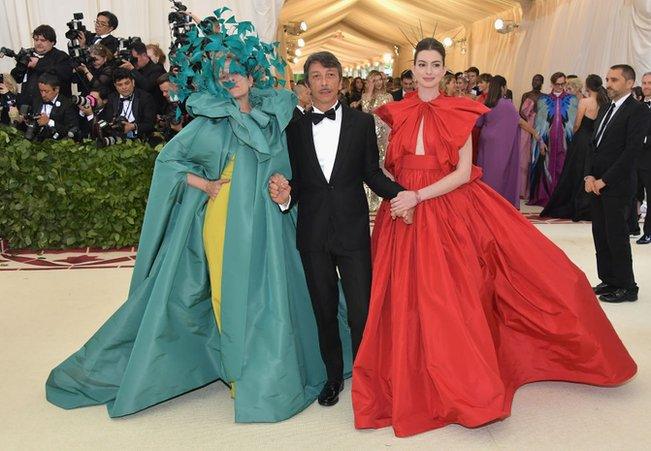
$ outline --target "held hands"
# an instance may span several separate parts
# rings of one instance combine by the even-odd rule
[[[213,181],[206,180],[203,189],[203,191],[207,193],[211,200],[212,199],[216,198],[223,185],[228,183],[231,181],[228,179],[221,179]]]
[[[588,194],[591,192],[597,195],[601,195],[601,191],[607,184],[601,179],[596,180],[594,176],[589,176],[584,179],[585,181],[585,190]]]
[[[406,191],[401,191],[398,195],[391,200],[391,212],[393,217],[402,217],[409,210],[414,208],[419,202],[418,195],[416,191],[408,191],[404,190]]]
[[[287,179],[281,174],[275,173],[270,179],[268,184],[268,188],[269,194],[273,202],[279,205],[286,204],[289,200],[291,192],[291,187]]]

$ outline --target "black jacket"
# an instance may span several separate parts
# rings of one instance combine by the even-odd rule
[[[131,71],[131,73],[136,83],[136,87],[149,93],[153,98],[156,110],[155,113],[163,114],[167,102],[166,101],[156,82],[158,78],[166,72],[165,68],[162,65],[154,63],[150,61],[147,65],[140,69],[135,69]]]
[[[50,73],[56,76],[60,82],[60,93],[64,96],[71,96],[71,80],[73,75],[73,71],[69,54],[54,48],[42,57],[38,62],[34,68],[29,68],[25,65],[19,63],[11,72],[11,74],[17,82],[22,83],[21,92],[18,98],[18,104],[21,105],[25,104],[30,106],[40,99],[40,95],[38,87],[38,78],[44,73]],[[25,75],[28,78],[23,82]]]
[[[394,101],[398,101],[403,100],[404,97],[402,88],[398,90],[394,91],[391,94],[394,100]]]
[[[133,94],[133,100],[132,109],[137,127],[138,131],[137,135],[141,138],[145,138],[153,132],[156,115],[156,111],[153,98],[146,92],[140,89],[136,88]],[[119,116],[122,110],[119,93],[113,93],[108,97],[108,102],[105,108],[105,116],[112,119]]]
[[[119,45],[119,39],[111,35],[108,35],[99,41],[99,45],[100,44],[107,47],[114,55],[118,49]],[[89,47],[95,43],[96,34],[91,32],[86,32],[86,46]]]
[[[597,179],[601,179],[607,184],[602,191],[603,195],[627,197],[633,197],[636,190],[635,179],[635,172],[649,124],[649,110],[641,103],[629,96],[620,107],[609,121],[599,145],[595,141],[600,125],[610,105],[608,104],[601,108],[595,124],[595,129],[593,139],[593,147],[586,175],[592,175]]]
[[[370,247],[369,210],[364,188],[364,182],[377,194],[385,198],[394,198],[403,188],[385,176],[380,167],[374,120],[372,116],[342,105],[336,114],[343,114],[338,148],[330,182],[326,180],[318,161],[313,139],[312,124],[309,115],[290,123],[287,129],[287,137],[292,173],[291,188],[292,206],[298,202],[297,246],[300,251],[323,251],[325,239],[332,231],[336,234],[344,248],[348,250],[364,249]]]
[[[49,116],[50,120],[54,121],[54,127],[44,130],[43,137],[57,137],[54,135],[58,134],[58,139],[66,138],[69,131],[74,128],[79,126],[79,120],[78,109],[73,105],[68,97],[59,94],[55,101]],[[35,116],[41,113],[43,102],[40,97],[32,104],[32,111]]]

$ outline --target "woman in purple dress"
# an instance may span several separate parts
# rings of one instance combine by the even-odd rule
[[[539,141],[539,136],[533,127],[521,118],[512,102],[504,97],[507,90],[506,81],[504,77],[497,75],[490,80],[485,105],[492,109],[477,120],[476,126],[481,128],[477,163],[483,170],[482,180],[500,194],[518,209],[520,205],[520,179],[519,175],[520,163],[520,128],[534,136]]]

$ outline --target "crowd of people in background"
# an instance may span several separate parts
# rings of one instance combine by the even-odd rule
[[[146,44],[138,39],[121,40],[112,35],[118,27],[118,18],[109,11],[102,11],[96,16],[94,32],[79,32],[78,40],[89,56],[88,61],[80,63],[66,53],[54,47],[57,42],[56,31],[49,25],[38,26],[32,34],[34,48],[27,53],[16,54],[16,68],[0,77],[0,123],[13,125],[25,131],[29,139],[92,138],[101,146],[136,138],[153,142],[168,141],[191,120],[175,97],[175,87],[165,66],[167,57],[158,44]],[[530,91],[524,93],[517,108],[505,77],[482,72],[475,66],[461,72],[447,72],[440,84],[440,93],[449,96],[470,98],[492,109],[479,119],[473,132],[473,162],[483,168],[483,179],[518,209],[522,199],[530,205],[543,206],[543,216],[590,221],[589,195],[584,190],[583,177],[591,146],[597,114],[610,101],[601,76],[590,74],[585,80],[558,71],[550,76],[549,92],[544,92],[545,78],[541,73],[533,76]],[[374,69],[365,77],[343,77],[339,97],[340,102],[370,114],[388,102],[399,101],[418,89],[412,71],[407,69],[395,78]],[[641,234],[638,220],[644,209],[645,192],[651,182],[646,162],[639,163],[636,198],[631,201],[630,234]],[[290,80],[290,86],[300,101],[295,114],[303,114],[311,108],[310,93],[302,80]],[[380,159],[384,159],[390,131],[389,126],[374,114]],[[651,106],[651,72],[642,76],[642,85],[634,88],[633,96],[639,101]],[[640,245],[651,242],[651,222],[647,219]],[[376,211],[381,200],[369,190],[368,194],[371,210]],[[125,49],[121,47],[125,41],[130,45]]]

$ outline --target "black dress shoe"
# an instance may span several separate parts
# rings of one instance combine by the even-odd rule
[[[627,289],[619,288],[614,291],[610,293],[600,296],[599,300],[603,302],[612,303],[635,302],[638,298],[638,289]]]
[[[602,295],[611,293],[617,289],[618,288],[614,287],[602,282],[596,286],[592,288],[595,294],[598,295]]]
[[[339,399],[339,393],[343,390],[344,386],[344,381],[327,381],[325,385],[320,393],[318,397],[318,401],[320,405],[325,406],[332,406],[336,404]]]
[[[648,235],[644,234],[643,236],[639,238],[636,242],[638,244],[647,244],[651,243],[651,235]]]

